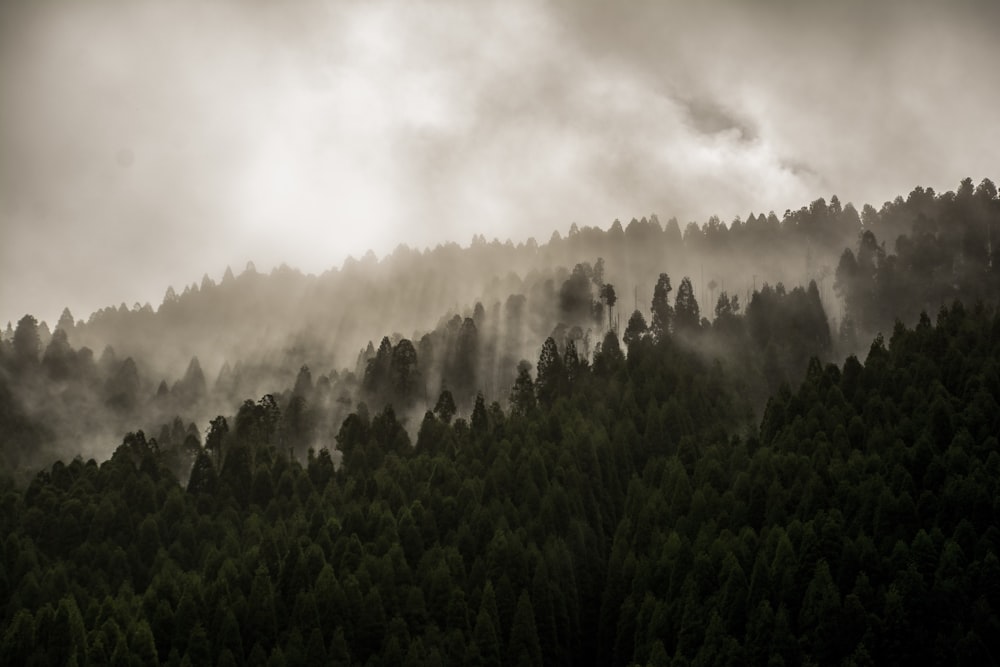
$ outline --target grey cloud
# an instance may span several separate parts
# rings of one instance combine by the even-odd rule
[[[103,3],[0,3],[0,234],[0,317],[5,322],[29,311],[51,320],[68,304],[79,318],[108,303],[159,300],[168,284],[177,287],[253,259],[262,271],[282,262],[319,272],[371,247],[383,255],[402,242],[420,246],[485,236],[543,239],[574,221],[592,226],[651,212],[691,221],[796,207],[822,196],[877,204],[918,184],[947,190],[965,176],[997,178],[999,131],[996,121],[997,3],[637,2],[496,2],[481,3]]]
[[[696,98],[689,100],[683,101],[689,121],[696,130],[708,134],[713,134],[732,130],[736,132],[741,140],[748,141],[757,138],[757,132],[752,122],[741,118],[713,100],[705,98]]]

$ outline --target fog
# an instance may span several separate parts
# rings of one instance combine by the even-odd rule
[[[1000,131],[995,121],[998,10],[995,3],[782,3],[632,3],[626,11],[612,3],[297,3],[291,7],[259,3],[2,3],[0,7],[0,314],[2,324],[30,312],[52,324],[66,305],[79,319],[110,303],[159,303],[167,285],[181,286],[253,260],[262,272],[283,263],[317,274],[371,249],[383,257],[401,243],[422,247],[482,235],[519,241],[577,224],[599,226],[653,212],[685,222],[796,207],[821,196],[877,205],[919,183],[944,191],[964,177],[996,174]]]

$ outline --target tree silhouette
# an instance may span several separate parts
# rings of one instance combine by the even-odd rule
[[[443,389],[441,392],[434,408],[434,414],[446,424],[449,424],[457,411],[457,408],[452,393],[447,389]]]
[[[675,325],[677,331],[684,332],[696,331],[700,324],[700,312],[689,277],[684,277],[680,283],[674,307]]]
[[[215,459],[217,465],[221,465],[223,456],[223,451],[225,439],[229,432],[228,422],[224,416],[220,415],[211,420],[205,440],[205,448]]]
[[[651,305],[652,317],[650,328],[653,335],[657,340],[662,339],[672,330],[673,308],[669,303],[669,294],[672,290],[669,276],[665,273],[660,273],[654,291]]]
[[[25,315],[18,322],[13,337],[13,349],[20,366],[25,367],[33,366],[38,363],[41,344],[40,339],[37,320],[31,315]]]
[[[623,339],[627,347],[631,348],[632,345],[640,340],[647,333],[648,329],[645,319],[639,310],[635,310],[630,317],[625,331]]]
[[[402,407],[410,405],[418,396],[418,389],[421,385],[417,354],[416,350],[410,340],[403,338],[393,349],[389,372],[394,400]]]
[[[536,393],[540,403],[547,405],[551,405],[557,397],[564,393],[567,383],[566,370],[560,357],[557,345],[552,337],[548,337],[544,342],[537,365],[537,374],[535,384]]]
[[[616,329],[616,324],[614,318],[614,307],[617,301],[617,297],[613,284],[607,283],[600,288],[600,298],[607,308],[608,314],[608,324],[609,328]]]
[[[524,416],[530,414],[536,406],[535,387],[530,375],[531,364],[526,360],[522,360],[518,363],[517,370],[517,375],[510,396],[511,410],[516,414]]]

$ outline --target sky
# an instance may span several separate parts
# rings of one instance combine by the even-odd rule
[[[964,177],[1000,179],[1000,3],[963,1],[729,2],[529,2],[521,0],[470,2],[192,2],[36,2],[0,0],[0,327],[28,312],[53,324],[66,305],[79,320],[105,305],[161,302],[165,291],[253,263],[264,272],[282,263],[316,274],[372,250],[381,257],[403,243],[419,249],[450,241],[468,244],[473,237],[543,241],[573,224],[601,226],[653,213],[687,222],[798,208],[819,197],[878,205],[919,185],[953,190]]]

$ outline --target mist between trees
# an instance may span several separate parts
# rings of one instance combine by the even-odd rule
[[[476,239],[468,249],[450,245],[421,253],[402,248],[379,263],[372,256],[317,277],[282,269],[264,277],[252,269],[168,294],[160,308],[108,308],[79,323],[67,311],[52,332],[29,315],[7,330],[0,347],[0,420],[3,478],[0,662],[7,664],[105,664],[137,658],[144,664],[710,664],[863,664],[933,660],[985,665],[1000,655],[1000,536],[996,521],[1000,456],[1000,324],[995,239],[1000,207],[993,183],[965,181],[954,194],[916,190],[876,211],[820,201],[798,211],[685,228],[648,218],[515,246]]]
[[[507,405],[522,359],[534,363],[551,336],[558,357],[589,365],[611,331],[626,350],[635,337],[671,334],[725,365],[754,392],[756,412],[783,381],[798,382],[811,355],[831,361],[862,349],[874,333],[890,331],[896,318],[907,324],[957,298],[990,301],[997,291],[994,242],[998,223],[996,187],[988,179],[975,186],[966,178],[955,192],[940,194],[919,187],[878,209],[822,200],[783,215],[753,214],[725,225],[715,217],[703,224],[661,223],[655,215],[602,229],[572,225],[565,237],[555,232],[546,244],[501,242],[478,237],[466,248],[451,244],[420,252],[402,246],[380,262],[370,254],[316,277],[283,267],[263,276],[251,264],[237,277],[228,268],[218,285],[208,276],[178,292],[171,287],[160,306],[109,307],[77,322],[67,308],[52,332],[29,316],[5,330],[0,361],[11,421],[3,452],[9,467],[40,465],[55,456],[105,456],[125,432],[141,426],[165,445],[181,445],[189,435],[200,443],[212,416],[233,413],[247,397],[273,396],[282,411],[297,397],[293,447],[301,458],[309,447],[332,447],[335,429],[362,402],[373,411],[391,403],[413,436],[423,413],[448,389],[459,414],[469,415],[478,391],[487,403]]]

